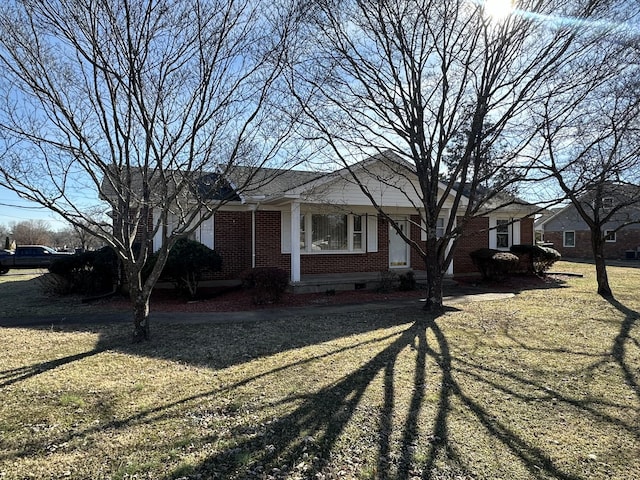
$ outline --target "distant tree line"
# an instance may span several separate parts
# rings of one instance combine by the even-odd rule
[[[2,242],[2,248],[9,248],[13,245],[27,245],[31,244],[44,245],[59,249],[74,249],[79,248],[85,250],[93,250],[101,247],[105,244],[96,237],[87,234],[87,232],[70,225],[59,230],[54,230],[46,220],[32,220],[34,219],[17,222],[12,222],[7,225],[0,224],[0,238]]]

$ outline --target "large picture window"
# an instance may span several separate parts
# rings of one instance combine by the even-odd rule
[[[359,215],[335,213],[329,214],[313,214],[301,214],[301,224],[300,228],[301,240],[301,252],[308,253],[337,252],[364,251],[364,216]]]
[[[311,217],[312,222],[311,231],[311,246],[313,251],[318,251],[329,250],[333,251],[338,250],[347,250],[348,246],[347,241],[347,216],[342,214],[331,214],[327,215],[321,214],[313,214]]]

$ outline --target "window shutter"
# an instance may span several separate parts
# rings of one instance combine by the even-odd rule
[[[378,252],[378,220],[377,215],[367,215],[367,252]]]
[[[281,213],[281,253],[291,253],[291,212],[283,211]]]
[[[521,244],[522,240],[521,239],[521,223],[519,220],[514,222],[512,225],[513,236],[511,240],[511,244],[514,245]]]

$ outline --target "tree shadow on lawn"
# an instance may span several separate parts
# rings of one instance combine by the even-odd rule
[[[267,427],[254,429],[248,436],[244,425],[231,432],[231,437],[238,440],[227,449],[213,455],[190,471],[191,476],[202,475],[213,478],[257,478],[261,475],[276,472],[272,478],[326,478],[340,476],[340,472],[329,470],[333,451],[351,419],[355,416],[365,392],[379,375],[383,377],[383,400],[376,417],[368,420],[377,427],[375,466],[368,466],[374,477],[382,479],[437,478],[443,461],[460,478],[471,478],[472,466],[466,464],[464,454],[450,436],[451,412],[462,408],[468,411],[493,439],[499,443],[536,478],[581,479],[589,478],[565,470],[554,462],[547,451],[530,443],[509,426],[508,420],[497,417],[493,411],[466,390],[459,378],[463,376],[472,377],[478,384],[519,397],[524,401],[549,401],[553,398],[599,422],[610,423],[629,431],[634,431],[631,425],[591,408],[593,401],[577,402],[545,386],[505,370],[492,372],[488,378],[470,371],[483,369],[482,365],[452,356],[448,339],[435,321],[417,321],[404,330],[392,343],[364,364],[337,382],[310,394],[296,397],[300,404],[288,414],[278,418]],[[408,348],[415,351],[415,367],[409,404],[405,420],[395,425],[395,404],[399,386],[395,382],[397,357]],[[425,411],[426,400],[425,385],[437,383],[437,406],[434,413]],[[519,386],[515,389],[489,378],[504,377]],[[429,375],[431,363],[436,364],[440,372]],[[216,441],[214,432],[210,438],[202,439],[203,442]],[[519,390],[537,392],[528,397]],[[424,427],[429,422],[431,426],[427,432]],[[432,419],[424,418],[432,413]]]
[[[611,349],[611,355],[619,365],[624,375],[626,383],[634,392],[636,397],[640,400],[639,372],[637,367],[635,368],[628,363],[627,356],[628,348],[634,348],[640,351],[640,341],[638,337],[632,336],[632,331],[637,324],[640,317],[640,313],[627,307],[613,297],[606,298],[606,300],[620,312],[624,315],[624,319],[621,324],[619,332],[613,341]]]
[[[507,461],[517,461],[533,478],[588,479],[590,474],[573,471],[553,460],[551,452],[523,435],[512,425],[508,415],[499,415],[491,403],[475,394],[477,388],[506,395],[521,402],[556,403],[597,423],[616,428],[638,439],[632,419],[626,420],[605,413],[608,408],[624,408],[595,398],[579,399],[505,367],[492,367],[479,360],[451,353],[456,338],[449,338],[437,324],[448,321],[446,315],[436,319],[427,316],[419,308],[399,310],[388,307],[384,314],[343,317],[311,315],[302,322],[274,321],[267,325],[258,322],[230,325],[155,325],[156,329],[164,328],[151,344],[132,345],[126,341],[127,329],[122,324],[118,333],[105,333],[94,350],[37,365],[2,373],[3,385],[9,385],[38,374],[110,349],[136,355],[177,361],[218,370],[276,354],[380,329],[402,327],[371,341],[334,346],[323,354],[291,361],[233,383],[137,412],[133,415],[63,433],[54,443],[61,444],[106,430],[118,431],[139,425],[152,425],[161,419],[184,414],[179,407],[216,405],[221,396],[234,394],[244,386],[279,373],[358,348],[371,348],[372,358],[352,369],[337,381],[324,385],[320,382],[317,391],[295,394],[273,401],[281,405],[290,405],[289,410],[266,424],[252,425],[250,419],[231,428],[223,442],[219,431],[213,429],[192,440],[197,445],[226,444],[201,462],[184,471],[176,469],[168,478],[287,478],[316,478],[339,476],[335,457],[354,418],[362,415],[361,409],[370,388],[380,388],[381,403],[369,406],[367,424],[373,431],[361,433],[371,438],[373,457],[360,459],[373,477],[381,479],[440,478],[443,465],[450,469],[451,477],[472,478],[475,467],[452,425],[461,410],[510,457]],[[638,313],[613,303],[626,317],[612,348],[612,354],[624,370],[629,384],[638,395],[638,380],[624,357],[626,342],[638,342],[629,335],[638,317]],[[414,355],[407,407],[400,414],[397,402],[407,385],[399,380],[399,358],[409,351]],[[34,442],[26,445],[19,457],[27,457],[41,446]],[[267,398],[259,408],[264,409],[274,406]],[[567,347],[559,353],[581,355]],[[381,341],[391,341],[383,348],[376,344]],[[522,343],[520,349],[530,349]]]
[[[475,466],[468,458],[468,447],[461,446],[459,433],[452,433],[452,422],[459,422],[459,411],[463,412],[510,457],[507,461],[517,461],[533,478],[586,479],[590,477],[567,469],[553,460],[550,452],[526,438],[511,426],[509,417],[497,414],[492,404],[474,393],[476,388],[507,395],[523,402],[559,402],[562,406],[589,418],[595,423],[606,424],[636,436],[633,425],[599,410],[595,399],[580,401],[507,368],[491,368],[464,355],[452,355],[451,341],[437,323],[447,322],[447,315],[434,320],[420,310],[401,312],[390,310],[377,321],[349,322],[345,319],[309,318],[304,327],[292,332],[291,325],[281,324],[268,341],[260,337],[261,324],[236,326],[230,335],[239,350],[228,358],[218,357],[212,344],[229,344],[222,325],[203,338],[188,326],[167,332],[167,346],[173,346],[173,360],[207,366],[214,370],[243,363],[255,358],[378,328],[405,327],[367,343],[353,342],[341,347],[334,346],[323,355],[290,362],[224,386],[137,412],[129,417],[114,419],[105,424],[89,425],[62,434],[53,443],[60,444],[91,436],[101,431],[117,431],[140,425],[153,425],[163,419],[184,415],[181,406],[191,409],[208,405],[215,409],[221,396],[234,394],[260,377],[267,380],[276,373],[358,348],[371,348],[372,358],[347,372],[337,381],[320,386],[316,391],[290,395],[274,402],[292,407],[282,415],[265,424],[251,425],[251,418],[232,426],[223,442],[220,431],[213,429],[192,440],[195,445],[225,444],[205,460],[184,470],[178,469],[165,478],[280,478],[332,478],[340,475],[334,458],[354,417],[362,415],[361,409],[370,389],[379,388],[380,404],[370,405],[365,425],[372,429],[369,435],[373,458],[359,459],[375,479],[439,478],[444,464],[453,477],[472,478]],[[90,351],[14,372],[16,376],[6,385],[109,349],[145,356],[171,358],[168,348],[160,354],[150,345],[119,344],[117,336],[112,336]],[[409,386],[400,380],[399,358],[409,352],[414,356]],[[19,457],[27,457],[41,446],[35,441],[27,444]],[[410,389],[406,408],[399,412],[398,399],[406,388]],[[271,406],[268,397],[259,408],[266,409]],[[190,346],[191,352],[181,352],[178,346]],[[278,336],[282,337],[278,345],[271,342]],[[378,343],[383,340],[390,342],[383,348]],[[621,336],[629,337],[624,327]]]

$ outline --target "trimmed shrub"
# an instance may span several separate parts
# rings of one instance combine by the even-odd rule
[[[394,290],[397,280],[397,274],[393,271],[388,270],[384,271],[381,271],[379,275],[378,292],[383,293],[388,293]]]
[[[64,296],[73,293],[72,288],[73,288],[68,277],[52,273],[46,273],[36,278],[43,292],[49,296]]]
[[[398,287],[400,291],[412,291],[416,289],[417,283],[415,277],[414,271],[409,271],[399,275],[399,287]]]
[[[257,267],[245,272],[242,276],[242,282],[243,286],[252,291],[252,299],[255,304],[277,303],[279,301],[289,285],[289,275],[286,271],[276,267]]]
[[[178,240],[170,251],[161,275],[162,278],[172,281],[177,292],[191,298],[196,298],[199,283],[202,279],[206,272],[216,272],[221,270],[222,266],[222,258],[217,252],[196,241],[185,238]],[[148,272],[152,269],[158,256],[154,254],[149,259],[145,265],[145,271]]]
[[[88,251],[58,258],[53,261],[49,268],[50,272],[58,277],[56,283],[68,285],[65,289],[66,293],[76,293],[89,294],[104,293],[112,290],[113,286],[117,283],[119,262],[115,251],[108,246],[95,251]],[[57,289],[59,293],[63,293],[62,289]]]
[[[519,263],[519,257],[512,253],[486,248],[482,248],[469,253],[474,264],[481,274],[484,279],[500,279],[515,270]]]
[[[519,245],[513,245],[510,249],[511,252],[517,255],[522,259],[527,259],[527,272],[541,275],[548,271],[551,266],[561,258],[561,254],[556,250],[552,248],[528,244],[523,244]]]

